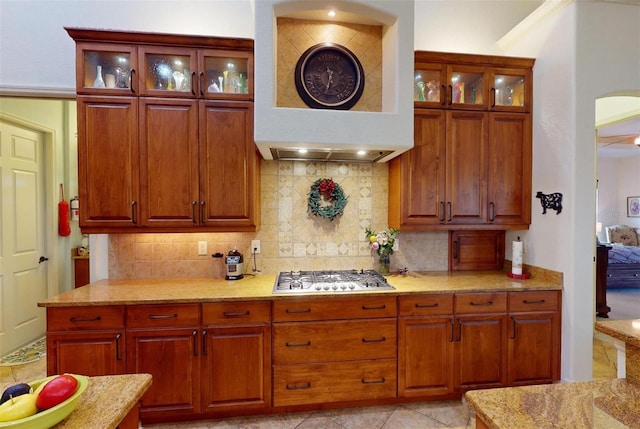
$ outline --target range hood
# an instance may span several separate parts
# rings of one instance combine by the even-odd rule
[[[280,0],[261,0],[255,2],[255,33],[254,46],[255,78],[254,111],[254,141],[264,159],[361,162],[385,162],[412,148],[414,137],[413,127],[414,11],[413,1],[381,0],[375,2],[360,0],[337,0],[331,4],[335,8],[365,17],[382,25],[382,83],[380,88],[381,104],[379,111],[316,109],[278,106],[276,98],[278,90],[277,73],[277,17],[295,17],[297,13],[326,10],[326,0],[306,0],[302,1]],[[305,149],[307,153],[300,153],[299,149]],[[295,85],[291,76],[291,85]]]

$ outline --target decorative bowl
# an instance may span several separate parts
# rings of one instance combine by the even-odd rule
[[[66,418],[77,406],[80,397],[86,389],[88,385],[88,381],[87,377],[80,375],[70,374],[78,380],[78,387],[75,393],[65,401],[49,409],[37,413],[31,416],[22,419],[0,423],[0,429],[47,429],[54,426]],[[36,391],[39,385],[56,377],[55,375],[27,383]]]

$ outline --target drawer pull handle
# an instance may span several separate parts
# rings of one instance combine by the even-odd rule
[[[304,309],[296,310],[286,309],[285,311],[286,313],[291,314],[305,313],[309,313],[311,312],[311,308],[308,308]]]
[[[522,303],[527,304],[541,304],[545,303],[545,299],[542,299],[534,301],[526,300],[526,299],[522,301],[524,302]]]
[[[148,316],[150,320],[151,319],[168,319],[177,318],[179,314],[175,313],[174,314],[168,315],[157,315],[151,314]]]
[[[193,356],[198,356],[197,339],[198,332],[197,330],[193,330],[192,332],[193,344]]]
[[[312,383],[308,382],[304,384],[286,384],[286,389],[289,390],[300,390],[307,389],[311,388],[311,384]]]
[[[383,376],[382,378],[373,380],[368,380],[364,378],[361,379],[362,384],[381,384],[386,382],[385,378]]]
[[[76,323],[77,322],[96,322],[101,320],[101,316],[97,316],[93,318],[84,318],[72,317],[70,318],[70,322]]]
[[[386,305],[384,304],[383,304],[379,306],[372,306],[362,305],[362,310],[379,310],[386,309]]]
[[[383,337],[376,339],[370,339],[362,338],[362,342],[365,343],[377,343],[384,342],[386,341],[386,337],[383,336]]]
[[[116,360],[122,360],[122,356],[120,352],[120,340],[122,335],[119,333],[118,333],[115,338],[115,342],[116,350],[115,349],[116,355]]]
[[[293,343],[287,342],[285,343],[286,347],[308,347],[311,345],[311,341],[307,341],[306,343]]]
[[[430,304],[422,304],[416,303],[415,306],[415,308],[436,308],[440,305],[438,303]]]
[[[223,316],[226,317],[242,317],[250,315],[250,311],[246,310],[248,311],[238,312],[223,312]]]
[[[481,302],[479,303],[471,301],[470,304],[472,306],[490,306],[494,304],[494,302],[493,301]]]

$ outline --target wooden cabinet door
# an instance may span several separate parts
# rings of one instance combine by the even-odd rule
[[[461,231],[449,231],[449,271],[477,270],[501,270],[504,263],[505,232],[502,230],[465,230]]]
[[[201,224],[213,229],[243,231],[256,231],[258,224],[257,218],[259,199],[258,179],[259,175],[259,162],[253,140],[253,105],[248,102],[230,102],[200,101],[199,113],[200,117],[200,202]]]
[[[139,187],[138,168],[138,112],[137,99],[128,97],[99,97],[79,96],[77,100],[78,118],[78,182],[83,186],[79,186],[80,214],[80,223],[83,233],[104,232],[104,228],[115,227],[134,227],[138,222]]]
[[[454,386],[462,391],[480,388],[500,387],[505,385],[507,378],[507,319],[506,314],[489,314],[485,315],[473,315],[457,316],[455,326],[455,363]]]
[[[489,158],[488,181],[488,210],[487,217],[489,222],[495,225],[521,225],[526,229],[531,221],[531,178],[532,170],[531,118],[529,114],[505,113],[491,113],[489,117]]]
[[[481,224],[486,222],[487,174],[487,159],[488,123],[487,114],[480,112],[448,111],[447,115],[446,130],[446,140],[447,161],[446,170],[447,180],[445,218],[448,224]]]
[[[558,372],[559,364],[559,318],[557,312],[542,312],[536,313],[510,314],[510,328],[508,346],[508,385],[523,385],[539,383],[550,383],[560,378]]]
[[[98,376],[123,374],[125,370],[124,330],[112,330],[110,331],[56,332],[47,332],[47,375],[61,374],[66,372],[90,376]]]
[[[268,409],[271,404],[271,338],[269,325],[257,325],[257,326],[213,327],[206,327],[202,334],[204,343],[202,361],[202,400],[203,412],[212,414],[232,411]]]
[[[126,368],[128,373],[150,373],[153,377],[153,383],[141,399],[141,405],[140,414],[143,419],[145,416],[162,417],[176,416],[184,414],[193,414],[199,412],[200,404],[200,345],[198,339],[198,328],[192,328],[172,329],[168,328],[131,330],[127,332]]]
[[[398,397],[418,397],[449,394],[453,392],[453,378],[454,366],[453,353],[454,349],[453,326],[453,314],[449,317],[436,317],[400,318],[398,330],[399,334],[398,353]]]
[[[390,225],[405,230],[418,230],[427,225],[437,225],[445,222],[445,158],[446,154],[445,143],[445,112],[441,110],[427,109],[416,109],[414,119],[414,147],[400,156],[390,161],[389,170],[389,219]]]
[[[198,223],[198,109],[197,100],[140,98],[140,193],[141,225],[151,227],[195,227]]]

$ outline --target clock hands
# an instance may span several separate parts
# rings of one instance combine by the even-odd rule
[[[333,81],[332,78],[333,72],[328,66],[327,69],[328,78],[325,90],[325,93],[329,90],[330,86]]]

